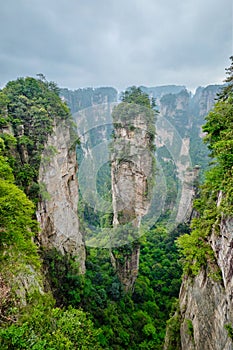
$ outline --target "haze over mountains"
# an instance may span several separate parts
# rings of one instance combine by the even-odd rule
[[[113,87],[87,87],[85,88],[78,88],[73,90],[66,88],[61,88],[60,93],[61,97],[65,98],[70,108],[72,113],[74,113],[81,109],[89,107],[93,104],[109,103],[118,101],[120,96],[121,92]],[[200,91],[210,91],[211,89],[213,96],[223,85],[216,84],[212,85],[208,85],[205,87],[197,87],[193,95],[184,85],[166,85],[151,87],[139,86],[142,91],[146,93],[151,97],[153,97],[158,100],[163,96],[169,94],[177,94],[183,90],[187,90],[191,96],[200,94]]]

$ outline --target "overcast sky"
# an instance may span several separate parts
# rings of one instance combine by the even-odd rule
[[[60,87],[76,88],[91,86],[113,86],[119,89],[132,85],[154,86],[172,84],[182,84],[192,89],[214,83],[221,83],[225,77],[225,68],[230,65],[229,57],[233,54],[232,31],[232,0],[0,0],[0,86],[2,87],[9,81],[21,76],[34,76],[38,73],[43,73],[47,79],[57,82]]]

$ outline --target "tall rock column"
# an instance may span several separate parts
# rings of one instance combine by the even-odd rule
[[[112,143],[111,158],[112,193],[113,207],[113,224],[116,231],[114,246],[111,253],[112,262],[126,291],[131,291],[138,274],[139,265],[140,245],[138,240],[141,221],[142,217],[147,213],[150,203],[150,193],[152,185],[153,177],[154,158],[152,153],[154,133],[154,110],[134,103],[120,103],[113,111],[114,133],[114,139]]]

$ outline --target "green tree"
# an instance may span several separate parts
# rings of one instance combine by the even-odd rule
[[[38,350],[66,350],[81,349],[85,350],[98,349],[102,349],[99,342],[101,331],[94,328],[92,322],[83,311],[70,308],[64,310],[57,308],[44,307],[43,305],[36,305],[30,314],[25,315],[18,323],[2,329],[0,331],[0,344],[2,350],[12,349],[13,350],[29,349]]]
[[[133,86],[122,93],[121,98],[122,102],[129,103],[131,103],[141,105],[148,108],[154,107],[155,103],[155,100],[151,101],[148,95],[149,94],[144,93],[139,87]]]
[[[34,261],[39,266],[39,259],[37,255],[37,250],[36,246],[32,241],[32,237],[35,233],[37,229],[37,222],[32,219],[35,210],[34,205],[27,197],[24,192],[17,187],[14,183],[14,178],[11,167],[9,165],[6,158],[2,155],[0,155],[0,259],[6,260],[6,258],[11,256],[10,249],[21,254],[25,254],[24,259],[27,261]]]
[[[226,85],[219,94],[219,99],[220,99],[224,100],[228,98],[231,93],[232,95],[233,89],[233,56],[230,57],[231,63],[231,64],[229,68],[226,68],[226,74],[228,75],[226,79],[225,78]]]

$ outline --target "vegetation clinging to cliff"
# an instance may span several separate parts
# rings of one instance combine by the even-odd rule
[[[5,142],[6,148],[4,153],[8,156],[11,167],[12,166],[17,184],[26,191],[30,198],[37,199],[39,191],[39,186],[37,182],[40,163],[43,150],[49,134],[51,134],[56,120],[68,120],[71,126],[71,116],[67,105],[63,103],[58,94],[59,90],[54,82],[47,82],[44,78],[38,79],[29,77],[25,78],[20,78],[15,81],[10,81],[0,93],[0,126],[1,136]]]
[[[213,252],[208,242],[208,238],[211,234],[214,226],[214,229],[217,234],[219,220],[222,215],[233,216],[233,83],[233,55],[231,58],[232,63],[231,67],[227,70],[229,76],[226,81],[230,83],[222,91],[213,109],[206,117],[206,123],[202,130],[207,133],[205,140],[211,152],[210,155],[213,159],[212,166],[205,176],[205,182],[201,189],[200,197],[195,201],[195,207],[200,216],[192,221],[192,231],[190,235],[184,235],[178,239],[178,245],[184,257],[184,272],[192,275],[196,275],[202,266],[206,265],[208,261],[214,261]],[[222,198],[217,205],[220,193]]]

